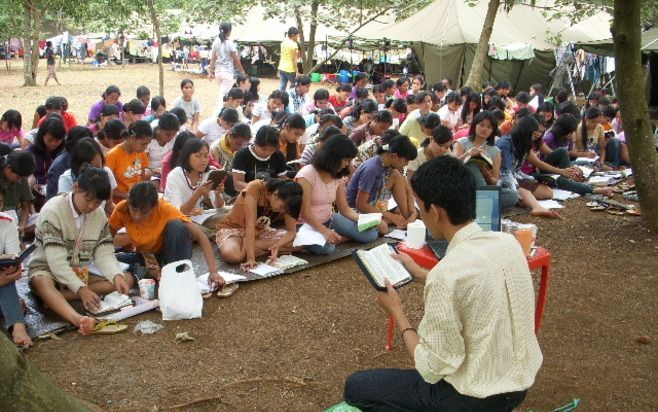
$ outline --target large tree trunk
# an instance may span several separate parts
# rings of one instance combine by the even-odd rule
[[[163,68],[162,45],[162,39],[159,22],[154,4],[154,0],[148,0],[147,2],[150,13],[151,18],[154,28],[157,39],[158,49],[158,61],[159,83],[159,95],[164,97],[164,72]]]
[[[476,90],[480,90],[481,86],[481,81],[489,46],[489,40],[490,40],[498,9],[500,5],[500,0],[489,0],[488,7],[482,30],[480,39],[477,46],[473,62],[465,85],[470,87]]]
[[[654,231],[658,231],[658,161],[647,102],[645,98],[645,88],[643,70],[641,62],[641,29],[640,12],[641,0],[614,0],[614,21],[611,29],[615,46],[617,89],[626,137],[643,218],[648,227]]]
[[[299,32],[299,45],[300,53],[299,53],[302,58],[302,66],[303,70],[306,67],[308,58],[307,53],[306,40],[304,30],[303,23],[300,12],[298,7],[295,7],[294,12],[297,25],[297,28]]]
[[[24,86],[36,86],[36,81],[39,58],[39,48],[40,24],[40,16],[35,4],[31,0],[27,0],[23,3],[25,12],[24,19],[24,32],[25,34],[23,48],[24,46],[24,59],[23,63],[24,73]]]
[[[313,58],[316,39],[317,24],[317,20],[312,20],[310,26],[310,31],[308,41],[307,53],[307,57],[304,61],[303,66],[303,72],[306,74],[310,74],[311,69],[313,66]],[[314,0],[311,5],[311,16],[317,16],[318,11],[319,7],[319,0]]]
[[[4,334],[0,333],[0,375],[0,403],[3,411],[20,411],[33,412],[50,410],[65,411],[88,411],[89,409],[71,395],[67,394],[60,389],[33,366],[14,346]]]

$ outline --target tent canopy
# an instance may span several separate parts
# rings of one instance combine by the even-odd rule
[[[588,42],[581,42],[577,43],[577,46],[583,48],[586,52],[594,53],[599,55],[612,56],[614,55],[614,42],[612,38],[608,38],[603,40]],[[645,53],[658,53],[658,28],[646,31],[641,34],[641,50]]]

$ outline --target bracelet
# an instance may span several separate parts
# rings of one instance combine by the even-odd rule
[[[403,341],[404,339],[404,333],[408,331],[412,331],[417,334],[417,330],[415,328],[411,327],[407,327],[401,331],[401,337]]]

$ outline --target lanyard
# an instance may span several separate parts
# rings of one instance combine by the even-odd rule
[[[69,201],[68,210],[73,222],[73,225],[75,229],[75,243],[73,252],[72,257],[71,266],[78,266],[79,263],[80,251],[82,245],[85,228],[87,221],[86,217],[83,213],[83,222],[79,230],[78,229],[76,223],[76,219],[74,213],[73,194],[69,193],[67,196]]]

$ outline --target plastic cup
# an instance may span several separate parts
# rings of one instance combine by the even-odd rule
[[[141,297],[146,300],[153,300],[155,297],[155,280],[151,279],[141,279],[138,283]]]
[[[527,224],[529,225],[521,225],[515,230],[514,234],[517,240],[520,244],[525,255],[526,256],[530,256],[532,248],[535,242],[537,229],[535,225]]]

